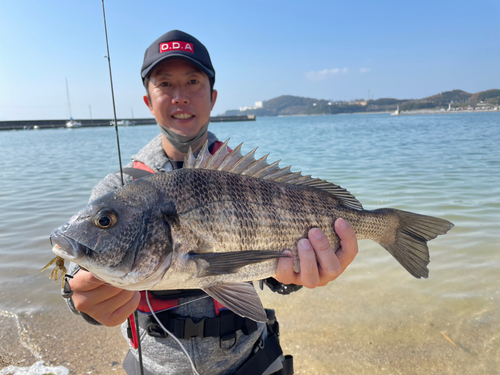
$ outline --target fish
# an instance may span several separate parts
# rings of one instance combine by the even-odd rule
[[[200,289],[239,315],[261,322],[268,320],[252,282],[274,276],[279,258],[286,256],[283,250],[292,250],[295,273],[300,271],[297,245],[298,239],[306,238],[310,228],[317,227],[325,233],[333,249],[339,249],[340,240],[334,229],[334,222],[340,217],[351,224],[358,239],[370,239],[381,245],[415,278],[427,278],[429,274],[428,265],[430,260],[427,242],[449,231],[455,225],[443,219],[390,208],[366,210],[350,192],[336,184],[279,166],[280,160],[272,163],[267,162],[268,154],[257,160],[255,156],[256,148],[244,156],[241,152],[242,143],[231,152],[227,141],[211,156],[206,142],[197,158],[190,149],[182,169],[140,178],[91,202],[50,235],[57,269],[66,260],[76,263],[110,285],[128,290]]]

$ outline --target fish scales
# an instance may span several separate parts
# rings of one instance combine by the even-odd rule
[[[339,209],[335,197],[324,194],[320,194],[312,189],[223,172],[204,170],[180,170],[175,176],[164,175],[154,180],[161,189],[189,192],[189,197],[177,196],[175,204],[180,221],[180,225],[172,227],[172,232],[177,240],[200,252],[227,252],[251,250],[273,250],[279,252],[288,248],[297,256],[296,240],[307,236],[308,230],[314,226],[323,230],[333,246],[338,245],[339,240],[334,230],[334,221],[346,211]],[[262,267],[261,278],[271,276],[274,272],[277,260],[273,260],[263,264],[248,266],[254,272]],[[227,275],[226,281],[235,277],[242,277],[242,271],[235,275]],[[361,234],[365,229],[361,225],[357,230]],[[157,288],[166,288],[166,284],[162,282]],[[205,246],[200,246],[199,238],[205,242]],[[211,178],[212,174],[218,174],[217,179]],[[167,189],[163,184],[171,184]]]
[[[56,257],[56,267],[64,273],[62,258],[75,262],[106,282],[123,289],[136,290],[186,289],[191,288],[202,289],[238,314],[265,322],[266,316],[254,289],[245,282],[275,275],[277,263],[286,248],[291,250],[294,258],[294,271],[300,272],[297,248],[298,239],[307,237],[309,229],[316,227],[323,231],[334,249],[339,247],[340,241],[333,227],[338,217],[350,222],[358,239],[371,239],[380,244],[415,278],[428,277],[429,254],[427,242],[452,228],[454,224],[442,219],[389,208],[364,210],[361,205],[347,190],[329,182],[290,172],[290,167],[280,169],[277,163],[268,164],[265,158],[255,160],[252,152],[242,157],[239,145],[232,153],[227,150],[227,141],[213,156],[209,154],[206,143],[197,159],[190,152],[184,163],[184,169],[148,176],[133,182],[92,202],[50,235]]]

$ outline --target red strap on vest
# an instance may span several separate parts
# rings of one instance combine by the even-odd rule
[[[164,300],[155,298],[151,293],[148,296],[152,308],[154,312],[157,312],[177,307],[178,303],[178,299],[172,299]],[[147,303],[146,296],[146,291],[140,291],[141,297],[140,302],[138,306],[138,311],[145,313],[150,313],[151,311]]]
[[[224,143],[220,141],[216,141],[213,146],[211,154],[213,155]],[[232,148],[231,150],[228,146],[227,148],[229,152],[232,152]]]
[[[224,305],[217,301],[218,300],[213,299],[214,306],[216,313],[217,316],[219,316],[221,310],[225,310],[227,309]]]
[[[177,307],[178,303],[178,299],[170,299],[166,300],[155,298],[150,292],[148,296],[149,297],[149,301],[154,312],[158,312],[170,309]],[[147,303],[146,296],[146,291],[140,291],[141,297],[140,302],[138,306],[138,310],[143,313],[150,313],[151,311]],[[217,315],[219,315],[220,311],[227,308],[224,305],[214,299],[213,301],[215,310]]]
[[[150,172],[154,174],[155,172],[154,170],[150,168],[146,165],[143,163],[139,161],[134,161],[133,166],[133,168],[144,170]]]

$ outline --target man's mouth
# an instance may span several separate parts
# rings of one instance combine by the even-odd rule
[[[194,117],[192,114],[184,113],[180,113],[172,115],[173,118],[178,119],[188,119]]]

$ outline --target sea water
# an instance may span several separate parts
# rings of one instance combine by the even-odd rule
[[[242,141],[244,153],[258,147],[257,158],[271,152],[268,161],[282,160],[280,167],[292,165],[292,171],[298,171],[336,183],[352,192],[366,209],[391,207],[439,217],[452,221],[455,226],[449,233],[430,242],[430,277],[426,280],[415,280],[380,246],[370,241],[359,241],[360,253],[339,279],[324,288],[301,291],[285,298],[268,292],[261,293],[264,303],[276,309],[283,329],[282,338],[286,350],[308,352],[301,360],[302,366],[318,373],[333,373],[332,367],[347,366],[356,374],[372,368],[372,373],[399,373],[398,360],[417,368],[431,361],[436,373],[446,373],[451,367],[436,367],[438,356],[443,356],[470,371],[493,374],[500,366],[500,192],[500,113],[471,113],[412,116],[391,116],[387,114],[260,118],[253,122],[211,124],[210,129],[222,140],[229,138],[232,149]],[[40,274],[40,269],[54,256],[49,241],[51,231],[62,224],[86,204],[92,187],[107,174],[119,170],[114,128],[108,127],[0,132],[0,311],[16,314],[31,314],[41,309],[61,309],[60,287],[48,278],[50,270]],[[155,125],[119,128],[124,163],[159,132]],[[341,364],[346,358],[356,358],[353,364]],[[387,351],[404,355],[387,356]]]

